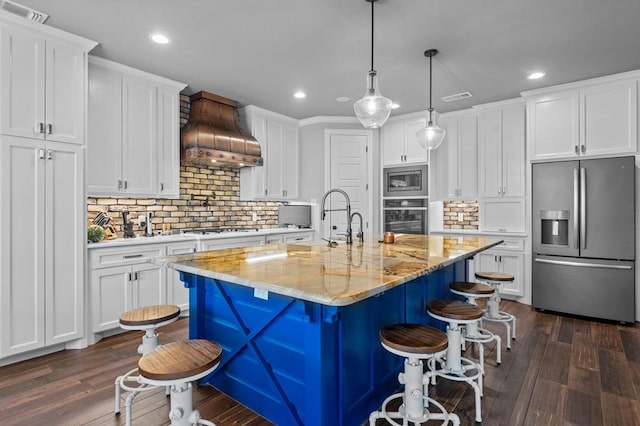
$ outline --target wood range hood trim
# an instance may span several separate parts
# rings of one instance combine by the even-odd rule
[[[190,96],[191,106],[188,123],[181,129],[181,164],[202,167],[214,167],[218,166],[229,167],[262,166],[263,162],[260,145],[256,139],[240,127],[237,110],[237,102],[221,96],[202,91]]]

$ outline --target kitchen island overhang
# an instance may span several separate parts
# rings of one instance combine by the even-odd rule
[[[224,350],[221,365],[206,381],[278,425],[349,425],[362,423],[398,385],[397,374],[401,369],[402,360],[384,351],[379,342],[378,332],[385,324],[409,322],[437,325],[425,313],[426,301],[433,298],[450,298],[448,282],[466,279],[466,259],[501,242],[484,238],[413,235],[397,235],[394,244],[367,243],[329,247],[323,242],[296,244],[279,244],[230,249],[154,259],[154,263],[178,270],[185,284],[190,290],[190,337],[211,339],[220,343]]]

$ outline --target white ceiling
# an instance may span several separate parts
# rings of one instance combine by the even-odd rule
[[[352,102],[363,96],[370,59],[370,3],[364,0],[17,0],[17,2],[50,15],[47,24],[100,42],[93,54],[188,84],[186,94],[204,90],[237,100],[242,105],[252,104],[297,118],[325,115],[353,116]],[[382,93],[402,105],[393,115],[425,110],[428,106],[428,60],[422,55],[427,48],[438,48],[440,52],[434,61],[434,106],[438,112],[457,110],[483,103],[517,97],[521,91],[621,72],[640,69],[640,0],[379,0],[375,5],[375,63]],[[470,90],[474,98],[445,104],[439,97]],[[156,31],[166,33],[173,41],[168,45],[157,45],[149,41],[148,35]],[[526,75],[535,70],[544,70],[548,76],[534,82],[526,79]],[[292,95],[300,88],[309,96],[303,100],[294,99]],[[350,97],[348,104],[335,102],[338,96]]]

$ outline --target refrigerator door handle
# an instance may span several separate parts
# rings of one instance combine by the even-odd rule
[[[580,168],[580,238],[582,249],[587,249],[586,226],[586,187],[586,168]]]
[[[543,263],[556,265],[571,266],[591,268],[613,269],[620,270],[631,270],[632,268],[631,266],[623,265],[597,264],[599,263],[587,263],[566,261],[552,260],[536,258],[534,261],[538,263]]]
[[[574,197],[573,202],[573,224],[574,244],[574,248],[579,249],[579,223],[578,219],[579,203],[579,180],[578,169],[574,169],[573,172],[574,189],[573,194]]]

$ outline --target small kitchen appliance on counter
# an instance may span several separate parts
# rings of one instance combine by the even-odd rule
[[[296,226],[300,228],[311,228],[311,205],[282,205],[278,207],[278,225],[283,227],[290,226]]]

